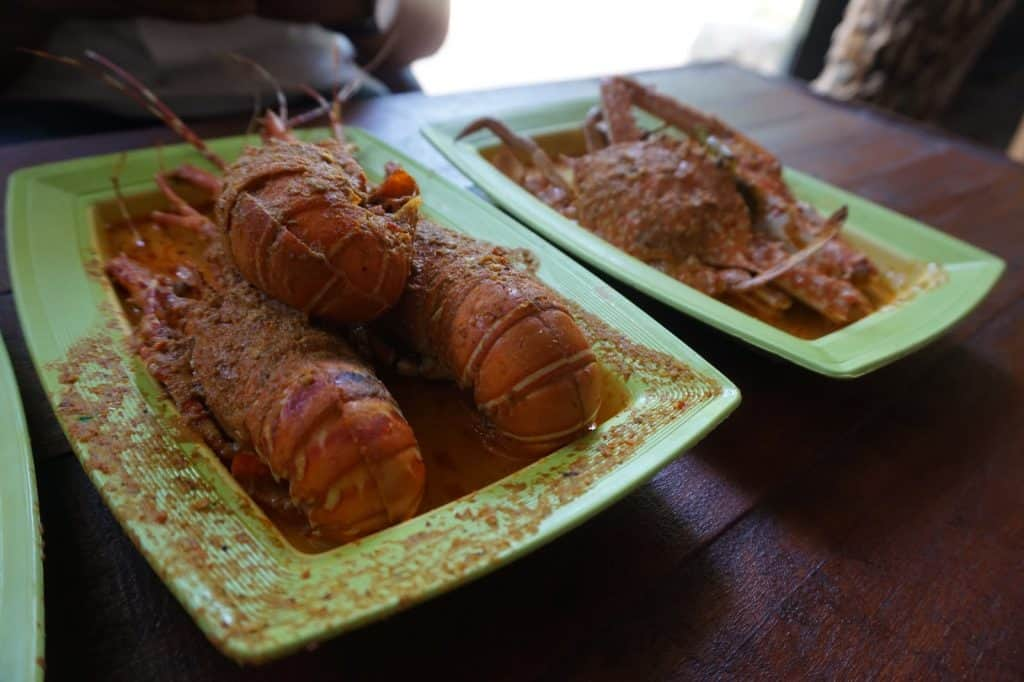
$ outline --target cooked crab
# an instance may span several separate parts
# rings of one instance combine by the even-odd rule
[[[846,212],[844,207],[826,219],[795,198],[784,181],[779,161],[750,139],[721,122],[625,77],[614,77],[601,84],[601,105],[591,110],[583,126],[587,152],[579,157],[560,157],[557,163],[533,140],[516,134],[493,118],[480,118],[462,130],[461,137],[481,129],[491,130],[508,148],[494,158],[497,166],[540,199],[614,245],[688,285],[712,296],[732,295],[767,315],[787,309],[795,298],[840,326],[866,316],[891,295],[886,281],[868,258],[838,237]],[[632,116],[633,105],[661,119],[665,125],[653,131],[643,131]]]

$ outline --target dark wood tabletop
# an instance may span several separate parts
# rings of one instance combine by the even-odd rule
[[[68,449],[30,366],[15,314],[4,258],[0,259],[0,323],[15,365],[32,437],[45,537],[46,666],[49,679],[319,680],[324,679],[657,679],[703,677],[953,678],[1020,679],[1024,674],[1024,169],[999,154],[881,114],[823,100],[797,84],[715,64],[644,74],[643,79],[740,127],[793,166],[992,251],[1008,261],[1007,272],[982,306],[945,336],[904,360],[855,381],[832,381],[774,359],[619,284],[618,288],[730,377],[744,392],[742,407],[711,435],[621,502],[550,545],[467,587],[296,656],[259,668],[239,668],[210,645],[121,531]],[[363,101],[347,108],[346,117],[462,185],[470,185],[419,134],[421,123],[458,114],[483,114],[509,106],[597,94],[594,80],[437,97],[410,94]],[[155,128],[0,148],[0,177],[24,165],[151,145],[174,136]],[[236,120],[199,126],[207,136],[240,132]]]

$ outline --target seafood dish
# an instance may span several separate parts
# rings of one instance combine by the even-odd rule
[[[261,145],[248,147],[232,164],[221,158],[140,82],[101,55],[88,54],[89,64],[102,70],[106,80],[145,105],[221,171],[221,176],[188,164],[156,176],[164,206],[139,219],[120,201],[120,220],[109,221],[104,233],[105,273],[116,286],[134,322],[134,347],[153,377],[161,383],[189,426],[221,457],[239,483],[306,548],[320,549],[355,539],[408,519],[421,510],[432,468],[400,406],[377,372],[451,384],[475,410],[470,426],[480,458],[494,460],[485,474],[471,467],[477,482],[490,482],[590,431],[602,419],[606,376],[567,304],[532,273],[529,257],[454,232],[421,217],[417,182],[397,164],[389,164],[379,185],[370,183],[344,136],[337,107],[321,103],[333,136],[314,143],[293,136],[286,111],[265,113]],[[429,496],[434,507],[465,492],[465,486]],[[185,189],[198,199],[191,203],[182,197]]]
[[[891,275],[841,235],[845,207],[826,217],[807,204],[797,200],[783,178],[780,161],[755,142],[724,123],[625,77],[612,77],[601,84],[601,103],[590,110],[582,127],[582,149],[569,151],[526,136],[517,134],[496,118],[484,117],[465,125],[459,138],[486,128],[502,143],[487,156],[500,171],[549,206],[615,246],[690,287],[785,328],[784,319],[794,313],[818,316],[822,332],[833,331],[867,316],[892,300],[895,292]],[[662,125],[651,130],[642,129],[632,114],[635,107],[661,120]]]
[[[724,420],[741,400],[737,387],[683,342],[581,266],[491,206],[358,127],[341,125],[340,93],[290,117],[282,104],[256,118],[260,133],[203,141],[131,75],[97,54],[58,59],[96,74],[157,116],[186,143],[40,165],[13,173],[8,194],[10,274],[22,328],[44,390],[86,476],[131,541],[214,646],[241,663],[263,663],[404,610],[503,566],[570,530],[644,482]],[[326,117],[327,127],[297,129]]]

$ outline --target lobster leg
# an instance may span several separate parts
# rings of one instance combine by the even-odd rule
[[[123,255],[110,259],[104,270],[114,282],[128,293],[130,301],[141,310],[141,317],[135,334],[136,348],[151,374],[164,386],[184,419],[222,459],[231,459],[235,451],[234,445],[224,434],[206,407],[202,390],[191,369],[192,340],[182,332],[180,323],[184,309],[190,302],[175,295],[168,282],[163,281],[145,267]]]
[[[190,128],[153,92],[124,69],[102,55],[90,50],[84,52],[88,63],[74,58],[51,54],[43,51],[18,48],[23,51],[39,57],[74,67],[98,76],[101,81],[131,98],[163,122],[198,151],[202,156],[219,169],[224,170],[227,166],[226,162],[209,148],[201,138]]]
[[[176,179],[181,180],[204,190],[212,198],[217,197],[222,189],[223,184],[220,178],[210,172],[188,164],[183,164],[173,171],[170,175]]]
[[[343,103],[353,96],[372,74],[384,61],[398,42],[402,32],[395,31],[391,34],[373,57],[361,68],[356,76],[342,87],[337,86],[329,104],[319,93],[314,94],[310,93],[318,102],[318,107],[298,115],[288,121],[288,127],[294,128],[313,121],[326,113],[330,118],[333,133],[337,141],[344,143],[345,139],[341,124],[340,108]],[[341,55],[337,45],[333,47],[335,64],[339,68],[341,64]]]
[[[210,239],[218,238],[219,232],[216,227],[211,221],[189,204],[175,192],[163,174],[156,174],[155,180],[161,192],[170,202],[173,212],[153,211],[151,217],[155,222],[190,229]]]
[[[278,102],[278,115],[281,120],[288,121],[288,116],[287,99],[276,78],[264,67],[260,64],[240,54],[232,52],[226,56],[249,67],[253,70],[273,88]]]
[[[287,119],[283,119],[272,111],[268,111],[264,117],[264,126],[262,136],[265,143],[271,140],[296,141],[288,124]]]

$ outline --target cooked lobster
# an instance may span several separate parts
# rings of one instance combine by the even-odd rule
[[[393,197],[405,194],[410,177],[397,167],[379,187],[371,186],[343,136],[337,105],[328,107],[334,138],[312,143],[298,140],[290,132],[286,109],[283,104],[279,115],[269,110],[263,118],[263,145],[248,148],[230,165],[212,150],[149,89],[128,72],[101,55],[89,51],[85,61],[41,53],[35,54],[99,74],[106,83],[130,96],[196,148],[212,164],[224,172],[222,180],[208,171],[185,165],[174,173],[184,180],[200,185],[218,197],[214,219],[227,238],[228,251],[243,276],[269,295],[312,316],[343,324],[371,320],[393,306],[403,291],[410,267],[412,231],[416,220],[418,200],[396,206]]]
[[[563,301],[531,273],[519,268],[507,250],[449,230],[421,218],[414,237],[413,264],[406,292],[394,310],[386,316],[382,323],[429,361],[435,371],[471,391],[476,406],[495,427],[499,435],[512,441],[518,450],[530,453],[547,452],[568,442],[593,425],[601,404],[601,376],[593,350]]]
[[[865,317],[893,293],[870,260],[837,237],[846,214],[845,208],[826,219],[795,198],[784,181],[778,160],[748,138],[715,119],[624,77],[607,79],[601,86],[601,106],[592,110],[584,123],[585,154],[556,164],[533,139],[517,135],[499,121],[485,117],[466,126],[460,137],[481,129],[490,129],[509,149],[494,160],[504,172],[548,204],[611,243],[698,290],[713,296],[731,295],[768,314],[787,309],[795,298],[839,325]],[[646,133],[634,122],[632,106],[646,110],[687,135],[683,138],[658,131]]]
[[[175,210],[153,214],[157,222],[196,229],[210,238],[204,277],[181,267],[177,279],[157,275],[123,255],[110,259],[105,270],[143,314],[135,334],[139,353],[189,421],[220,454],[235,458],[245,467],[251,450],[277,479],[288,481],[289,495],[318,534],[333,541],[351,540],[413,516],[424,492],[424,467],[414,434],[388,391],[368,366],[340,337],[312,327],[302,313],[269,298],[243,279],[224,252],[220,230],[181,199],[162,178],[157,179]]]

